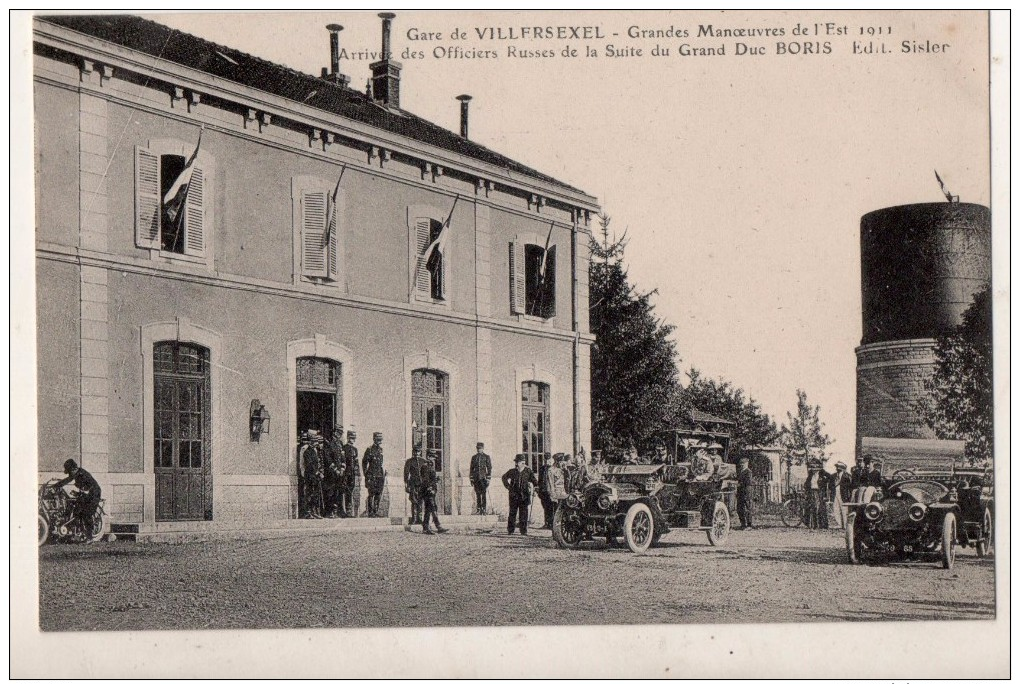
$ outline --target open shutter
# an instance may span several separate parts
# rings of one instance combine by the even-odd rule
[[[144,248],[159,248],[161,203],[160,190],[160,173],[159,156],[142,147],[135,147],[135,202],[136,206],[135,223],[136,246]]]
[[[331,219],[333,223],[333,227],[329,234],[329,244],[326,246],[328,255],[328,277],[334,281],[338,279],[338,251],[339,241],[338,236],[340,228],[339,221],[338,208],[336,202],[330,201],[326,219],[328,223]]]
[[[518,240],[514,240],[510,245],[510,257],[509,261],[511,309],[513,313],[520,314],[526,313],[525,258],[524,253],[524,244]]]
[[[311,277],[327,277],[327,251],[324,243],[327,214],[327,193],[323,191],[303,192],[301,203],[301,242],[302,274]]]
[[[193,256],[204,257],[206,245],[206,219],[205,203],[206,197],[206,182],[204,170],[196,165],[193,170],[187,193],[185,205],[185,240],[184,253]]]
[[[416,267],[415,278],[415,293],[426,297],[431,297],[431,279],[424,256],[430,242],[431,219],[427,218],[417,218],[415,222]]]
[[[545,279],[543,285],[543,312],[542,314],[544,318],[553,318],[556,314],[556,245],[549,247],[546,257],[545,274]]]

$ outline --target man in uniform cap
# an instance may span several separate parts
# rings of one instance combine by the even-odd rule
[[[808,527],[812,529],[823,528],[828,529],[828,508],[826,500],[828,489],[828,476],[822,468],[822,462],[815,458],[810,458],[807,463],[808,475],[805,485],[805,493],[807,497]]]
[[[380,517],[379,507],[385,480],[385,475],[382,446],[383,436],[382,432],[374,432],[373,437],[373,445],[366,450],[362,461],[362,465],[368,493],[368,498],[366,504],[366,514],[370,517]]]
[[[322,518],[323,502],[323,490],[322,485],[324,476],[323,457],[322,450],[323,442],[317,430],[309,429],[302,436],[302,444],[299,454],[302,490],[305,508],[304,517],[313,519]]]
[[[479,441],[476,445],[476,453],[472,456],[469,474],[471,483],[475,492],[476,500],[476,514],[483,515],[488,512],[487,493],[492,473],[491,457],[484,452],[485,444]]]
[[[882,486],[882,480],[880,466],[881,464],[870,456],[865,456],[864,460],[865,468],[863,482],[863,486],[869,486],[878,488]]]
[[[421,481],[419,494],[424,510],[422,521],[423,533],[427,535],[434,534],[430,528],[430,522],[434,523],[437,532],[444,534],[447,530],[441,526],[437,513],[437,503],[436,498],[438,486],[438,477],[434,457],[429,456],[421,466]]]
[[[330,437],[329,441],[325,443],[323,451],[324,470],[323,491],[323,517],[335,518],[339,516],[342,508],[342,490],[344,463],[343,445],[341,437],[343,433],[342,426],[334,430]]]
[[[405,489],[408,495],[411,506],[411,516],[410,525],[422,524],[422,500],[423,478],[424,469],[426,465],[420,445],[415,445],[411,458],[407,459],[404,466],[404,477]]]
[[[544,523],[541,529],[552,529],[552,525],[555,508],[555,504],[551,496],[551,482],[549,473],[553,466],[553,454],[546,452],[543,457],[542,464],[539,469],[538,478],[539,482],[538,487],[540,501],[542,505],[544,517]]]
[[[502,477],[502,482],[508,491],[509,497],[509,510],[507,526],[508,534],[512,534],[516,526],[522,535],[527,535],[528,513],[534,486],[538,483],[533,472],[526,466],[527,458],[525,454],[517,454],[515,458],[515,467],[508,470]]]
[[[749,467],[749,459],[746,457],[741,457],[738,464],[737,482],[738,486],[737,491],[737,512],[741,525],[741,529],[753,529],[752,516],[752,502],[753,474]]]
[[[357,517],[357,508],[354,495],[357,483],[359,457],[358,450],[355,444],[357,436],[355,430],[347,430],[347,443],[343,446],[344,460],[344,470],[342,492],[343,501],[342,508],[345,517]]]
[[[833,513],[836,523],[840,529],[844,529],[846,521],[846,513],[842,504],[849,497],[851,476],[847,473],[847,467],[844,462],[840,461],[836,465],[836,473],[830,478],[829,487],[829,493],[832,504]]]
[[[866,470],[864,463],[864,457],[861,455],[857,455],[855,459],[855,465],[850,471],[850,489],[855,490],[859,487],[864,486],[864,474]]]

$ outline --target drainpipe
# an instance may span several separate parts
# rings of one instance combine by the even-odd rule
[[[577,268],[578,211],[574,209],[571,230],[571,309],[573,338],[572,349],[572,358],[573,450],[575,455],[579,452],[580,444],[579,379],[579,335]]]

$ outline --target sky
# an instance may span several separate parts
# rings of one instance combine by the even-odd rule
[[[657,290],[656,313],[673,326],[681,370],[692,366],[741,387],[780,423],[795,406],[798,387],[820,408],[835,458],[850,458],[855,445],[855,349],[861,338],[859,223],[862,214],[890,205],[944,201],[933,170],[962,201],[989,205],[988,84],[987,24],[984,13],[836,12],[552,12],[448,13],[399,11],[393,25],[393,55],[401,64],[401,107],[455,131],[459,130],[459,93],[471,94],[470,138],[596,196],[617,233],[627,232],[626,262],[632,282],[642,291]],[[330,63],[327,23],[343,24],[341,71],[352,77],[352,86],[363,89],[374,57],[351,58],[356,52],[380,50],[380,21],[374,12],[162,15],[160,22],[314,75]],[[580,26],[597,28],[602,38],[484,40],[475,29]],[[783,30],[784,36],[697,37],[699,25],[720,29]],[[437,58],[435,48],[494,50],[496,59]],[[779,43],[805,43],[822,53],[828,40],[830,54],[777,54]],[[794,27],[832,23],[830,36],[793,36]],[[682,43],[695,48],[725,48],[726,55],[677,55]],[[554,51],[555,57],[510,57],[510,48]],[[949,45],[939,52],[902,52],[903,40],[925,47]],[[764,55],[734,55],[737,42],[765,49]],[[854,40],[861,49],[885,44],[887,53],[853,54]],[[629,37],[629,31],[659,31],[660,38]],[[652,56],[655,45],[670,49],[670,56]],[[578,57],[563,57],[565,48],[577,49]],[[453,41],[456,28],[468,37]],[[587,46],[600,54],[586,58]]]

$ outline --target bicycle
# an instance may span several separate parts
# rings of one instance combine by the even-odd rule
[[[804,494],[798,491],[791,491],[784,499],[781,506],[781,518],[784,525],[788,527],[797,527],[807,524],[809,519],[808,500]]]

